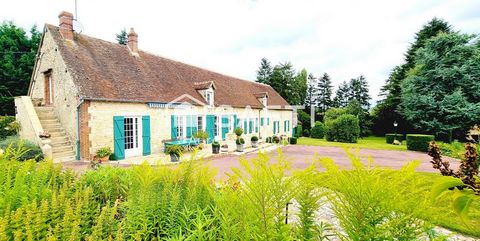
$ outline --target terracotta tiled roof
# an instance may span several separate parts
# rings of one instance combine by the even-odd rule
[[[205,81],[203,82],[195,82],[194,84],[194,88],[197,90],[202,90],[209,89],[211,86],[214,90],[216,87],[213,81]]]
[[[262,104],[257,100],[256,93],[267,92],[269,97],[269,105],[276,105],[283,107],[289,104],[270,86],[228,76],[148,53],[140,50],[138,57],[132,56],[127,46],[121,45],[79,34],[75,34],[74,43],[64,41],[57,26],[47,25],[46,29],[50,31],[57,44],[68,69],[72,75],[81,97],[88,99],[93,99],[113,101],[140,102],[169,102],[182,95],[187,94],[205,103],[205,101],[198,91],[198,87],[195,83],[213,82],[215,87],[215,105],[228,105],[236,107],[250,106],[254,108],[263,108]]]

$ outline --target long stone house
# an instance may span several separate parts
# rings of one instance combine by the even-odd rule
[[[114,152],[116,158],[121,160],[127,157],[147,155],[163,152],[163,141],[190,138],[197,130],[205,130],[209,135],[209,142],[216,141],[234,143],[232,134],[235,127],[244,128],[247,142],[253,134],[263,138],[274,135],[282,135],[291,136],[293,123],[293,110],[285,100],[270,86],[240,79],[221,74],[162,57],[138,49],[138,36],[132,28],[128,35],[128,45],[122,45],[87,36],[74,31],[72,26],[73,14],[63,11],[59,16],[59,26],[45,25],[27,96],[22,96],[15,99],[17,118],[21,125],[20,135],[39,144],[45,152],[56,160],[91,159],[99,148],[110,147]],[[50,138],[39,138],[46,132],[50,134]]]

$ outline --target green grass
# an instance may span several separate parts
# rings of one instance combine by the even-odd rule
[[[406,151],[407,149],[405,141],[400,145],[387,144],[385,137],[366,137],[359,139],[357,143],[350,143],[330,142],[323,139],[317,139],[305,137],[298,138],[298,145],[324,146],[352,148],[371,149],[389,150]]]

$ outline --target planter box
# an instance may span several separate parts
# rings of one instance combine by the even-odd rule
[[[220,146],[212,146],[212,153],[214,154],[218,154],[220,150]]]
[[[252,148],[253,147],[255,148],[258,147],[258,141],[251,141]]]
[[[172,162],[178,162],[179,160],[179,156],[174,155],[170,155],[171,161]]]

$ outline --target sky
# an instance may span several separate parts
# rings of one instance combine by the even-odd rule
[[[82,33],[91,36],[115,42],[115,34],[126,28],[134,27],[138,35],[139,48],[158,55],[229,75],[254,81],[261,58],[265,57],[274,65],[282,62],[290,61],[297,70],[305,69],[316,76],[320,76],[325,72],[330,75],[335,86],[344,81],[362,75],[367,78],[373,100],[379,100],[378,94],[393,67],[403,62],[403,55],[420,27],[434,17],[439,17],[449,22],[455,30],[467,33],[480,33],[480,0],[404,0],[400,1],[346,0],[315,1],[309,0],[284,1],[280,0],[175,0],[170,1],[124,0],[77,0],[77,18],[82,26]],[[0,20],[8,20],[28,29],[34,24],[41,27],[46,23],[58,25],[58,14],[64,10],[75,13],[75,0],[2,0],[0,7]]]

